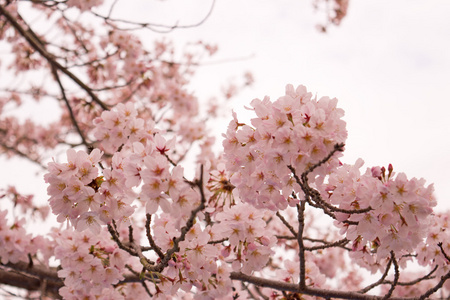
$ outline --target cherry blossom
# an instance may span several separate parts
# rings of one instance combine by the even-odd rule
[[[359,159],[353,164],[342,164],[347,134],[344,112],[336,98],[314,96],[305,86],[286,85],[284,94],[273,101],[268,96],[248,102],[251,121],[243,123],[237,113],[226,114],[224,102],[252,84],[251,73],[224,86],[223,95],[211,98],[210,103],[198,98],[190,83],[203,59],[217,52],[217,47],[202,41],[187,43],[181,52],[177,44],[163,37],[151,42],[142,38],[147,31],[174,30],[178,27],[114,18],[116,2],[96,0],[42,1],[25,2],[0,0],[0,39],[11,54],[8,59],[1,58],[0,68],[7,78],[18,79],[19,84],[0,86],[0,152],[9,157],[19,157],[41,168],[39,180],[46,184],[48,198],[23,193],[20,187],[0,187],[0,277],[3,284],[27,291],[26,298],[102,299],[368,299],[449,297],[450,293],[450,258],[449,213],[437,211],[432,185],[388,167],[374,166],[363,170],[363,160]],[[30,102],[38,106],[43,102],[53,104],[55,120],[24,120],[23,111]],[[326,10],[329,23],[339,24],[347,12],[348,1],[334,1]],[[210,129],[217,117],[231,118],[219,148]],[[40,229],[52,216],[60,223],[45,233]]]
[[[312,98],[303,85],[295,88],[289,84],[286,88],[286,94],[273,103],[267,97],[262,100],[256,99],[251,102],[252,108],[258,117],[251,120],[253,127],[238,122],[236,115],[230,123],[223,143],[228,171],[232,172],[231,183],[236,186],[243,201],[251,203],[260,208],[268,208],[272,210],[283,209],[287,208],[289,195],[294,191],[301,192],[300,186],[292,181],[292,176],[288,166],[293,167],[300,174],[329,153],[333,148],[335,144],[344,142],[347,135],[345,128],[345,122],[340,119],[343,115],[343,110],[336,108],[337,100],[324,97],[318,100]],[[329,169],[337,165],[338,161],[334,157],[323,167],[317,169],[318,174],[324,174]],[[287,186],[291,188],[282,189]]]

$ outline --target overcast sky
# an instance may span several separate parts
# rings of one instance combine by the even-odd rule
[[[231,78],[240,76],[246,71],[251,71],[256,79],[254,86],[238,96],[233,105],[241,117],[246,112],[241,108],[253,99],[269,95],[273,100],[282,95],[286,84],[305,85],[314,94],[339,98],[339,107],[345,109],[349,135],[343,161],[352,164],[359,157],[364,159],[367,167],[392,163],[396,172],[405,172],[409,177],[423,177],[430,183],[435,183],[436,194],[441,208],[450,208],[450,119],[449,114],[450,103],[450,0],[350,0],[348,15],[339,27],[333,27],[325,34],[318,32],[316,25],[324,22],[324,16],[314,11],[311,0],[217,0],[211,15],[202,26],[189,29],[179,29],[164,35],[146,31],[149,40],[165,37],[178,42],[204,40],[218,45],[219,51],[212,61],[231,60],[227,63],[201,66],[191,88],[201,100],[217,94],[224,83]],[[177,21],[181,25],[199,22],[208,12],[213,0],[149,0],[120,1],[116,11],[130,15],[132,19],[170,24]],[[30,183],[20,167],[14,167],[15,160],[7,165],[8,175],[3,181],[4,185],[23,179],[20,184],[28,192],[36,191],[45,192],[45,184],[41,182]],[[225,124],[218,124],[217,132],[225,132]]]

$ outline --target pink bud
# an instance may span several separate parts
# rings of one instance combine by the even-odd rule
[[[268,237],[264,236],[263,235],[260,239],[261,244],[265,246],[268,246],[270,243],[270,239]]]
[[[374,167],[371,168],[372,176],[376,178],[381,178],[381,168],[378,166]]]

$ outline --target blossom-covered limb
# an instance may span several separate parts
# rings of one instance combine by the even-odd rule
[[[22,152],[22,151],[15,147],[12,147],[4,143],[0,142],[0,147],[6,150],[6,151],[10,151],[20,157],[24,158],[33,163],[37,165],[43,169],[43,170],[47,168],[37,159],[32,157],[26,153]],[[0,131],[1,133],[1,129]]]
[[[27,41],[33,48],[37,51],[54,67],[60,70],[70,78],[91,97],[92,100],[99,105],[102,109],[107,110],[108,106],[99,99],[95,94],[90,87],[87,86],[84,82],[62,65],[56,60],[54,55],[48,52],[44,47],[42,42],[36,39],[36,35],[30,33],[31,27],[30,29],[29,25],[27,29],[23,28],[9,12],[6,8],[0,5],[0,15],[5,16],[10,23]]]
[[[191,211],[190,216],[185,225],[181,229],[181,233],[179,237],[173,239],[173,247],[166,252],[165,256],[158,265],[155,266],[155,271],[160,272],[166,267],[173,254],[179,251],[179,243],[185,240],[186,235],[193,225],[198,213],[205,209],[206,198],[204,194],[203,177],[203,164],[200,167],[200,174],[199,179],[195,182],[200,192],[201,197],[199,205],[195,209]]]
[[[301,177],[303,182],[307,184],[308,180],[307,176],[316,169],[324,164],[330,160],[333,155],[337,152],[343,152],[344,150],[345,144],[343,143],[336,143],[334,146],[333,150],[328,153],[328,155],[318,162],[313,164],[308,169],[303,172]]]

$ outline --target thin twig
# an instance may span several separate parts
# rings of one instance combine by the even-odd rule
[[[443,276],[441,278],[437,285],[432,288],[430,288],[427,292],[420,296],[419,300],[422,300],[428,298],[429,296],[437,291],[442,288],[443,284],[450,278],[450,271]]]
[[[92,11],[90,12],[95,16],[101,18],[105,21],[105,23],[118,30],[127,31],[137,30],[139,29],[146,28],[155,32],[162,33],[167,33],[173,31],[174,29],[189,28],[197,27],[203,24],[211,15],[215,5],[215,0],[213,0],[210,8],[208,12],[205,17],[198,22],[194,24],[188,25],[181,25],[177,24],[173,25],[168,25],[152,23],[144,22],[136,22],[128,20],[115,18],[110,17],[111,10],[106,17]],[[128,25],[135,26],[128,28],[121,28],[113,23],[122,23]],[[162,29],[156,29],[158,28],[164,28]]]
[[[438,244],[439,249],[440,247],[441,252],[444,256],[446,258],[447,262],[450,262],[450,258],[444,250],[443,247],[443,243],[441,242],[439,243]]]
[[[152,215],[150,214],[146,214],[146,222],[145,226],[146,230],[146,235],[149,242],[152,248],[162,260],[164,257],[164,255],[160,248],[157,246],[151,234],[150,223],[151,225],[151,219]]]
[[[87,141],[84,135],[84,134],[78,124],[71,106],[66,95],[65,90],[60,79],[56,69],[51,63],[51,69],[55,79],[60,89],[62,97],[64,101],[69,112],[70,117],[73,124],[82,140],[82,143],[87,147],[91,146],[90,145]]]
[[[384,272],[379,280],[371,284],[364,288],[359,291],[361,293],[365,293],[369,291],[375,287],[383,283],[385,278],[386,278],[390,269],[393,259],[392,255],[391,257],[387,264]]]
[[[297,238],[297,233],[291,224],[289,224],[289,223],[277,210],[276,215],[281,221],[289,230],[292,234],[295,239]]]
[[[107,227],[114,241],[116,242],[120,249],[121,249],[127,252],[133,256],[137,256],[137,255],[136,251],[126,246],[121,242],[117,232],[110,223],[109,225],[108,223]]]
[[[394,266],[394,280],[391,285],[391,287],[388,292],[384,297],[383,300],[389,299],[394,291],[399,279],[399,266],[395,258],[395,255],[393,251],[391,251],[391,257],[390,262],[391,260]]]
[[[306,247],[305,246],[305,250],[310,251],[321,250],[334,247],[339,247],[347,250],[351,250],[350,248],[346,248],[345,246],[349,241],[349,240],[345,238],[331,243],[326,241],[309,239],[308,238],[304,238],[304,240],[308,240],[316,242],[320,242],[324,244],[320,246]]]

